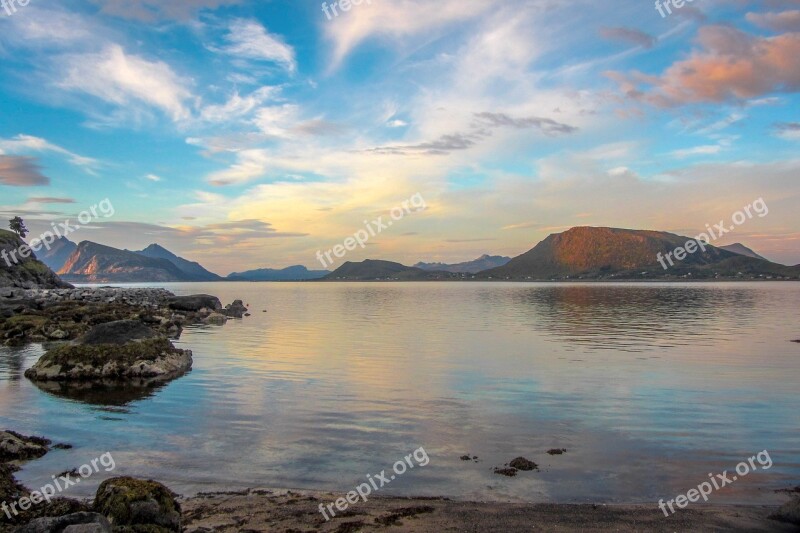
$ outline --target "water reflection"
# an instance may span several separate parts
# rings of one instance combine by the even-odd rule
[[[52,381],[40,382],[36,381],[32,383],[40,390],[57,397],[91,405],[109,407],[121,407],[151,397],[166,385],[166,381],[157,379],[132,379],[124,381],[112,380],[96,380],[84,382],[60,382]]]
[[[749,316],[756,312],[759,305],[756,291],[748,290],[685,286],[677,291],[674,286],[638,287],[612,286],[593,284],[567,286],[530,287],[512,293],[513,305],[528,310],[529,324],[574,347],[632,352],[641,352],[656,348],[669,348],[689,345],[710,346],[730,334],[729,328],[747,328]]]

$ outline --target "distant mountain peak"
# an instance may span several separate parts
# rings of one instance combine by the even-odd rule
[[[475,260],[456,264],[432,263],[419,262],[414,267],[429,271],[442,271],[461,274],[475,274],[482,271],[498,267],[503,266],[509,262],[512,258],[499,256],[493,256],[485,254]]]

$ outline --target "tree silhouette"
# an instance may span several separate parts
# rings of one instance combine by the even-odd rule
[[[10,223],[9,228],[14,232],[21,238],[24,239],[29,232],[25,226],[24,222],[22,218],[17,216],[9,221]]]

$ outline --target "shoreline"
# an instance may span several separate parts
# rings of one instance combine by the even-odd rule
[[[755,505],[694,505],[666,518],[657,505],[639,504],[538,504],[459,501],[445,498],[376,496],[365,502],[360,501],[326,522],[318,507],[334,502],[343,494],[303,490],[251,489],[246,491],[201,494],[181,499],[186,533],[271,531],[288,533],[293,532],[353,533],[359,531],[404,531],[408,532],[471,531],[525,532],[536,531],[561,532],[575,531],[622,532],[648,531],[667,532],[695,530],[711,531],[788,532],[798,531],[796,526],[768,518],[780,507]]]

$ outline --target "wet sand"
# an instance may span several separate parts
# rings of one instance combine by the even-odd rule
[[[463,502],[441,499],[419,498],[374,498],[358,503],[326,522],[319,510],[319,505],[332,503],[343,494],[306,491],[253,490],[234,493],[202,494],[182,501],[185,531],[189,533],[220,532],[272,532],[281,533],[322,532],[347,533],[380,531],[429,532],[525,532],[536,531],[559,532],[663,532],[688,531],[797,532],[798,528],[768,518],[777,508],[766,506],[696,506],[683,510],[668,518],[654,505],[571,505]]]

